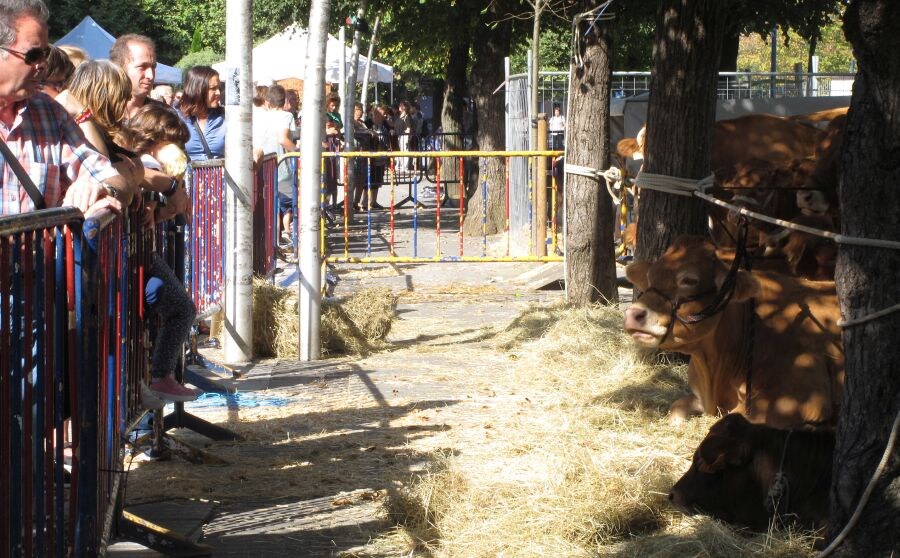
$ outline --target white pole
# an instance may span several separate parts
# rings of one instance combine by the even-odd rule
[[[372,64],[373,64],[374,48],[377,39],[377,35],[380,24],[380,15],[375,17],[376,19],[372,31],[372,33],[368,49],[367,61],[364,74],[360,100],[364,110],[366,109],[368,94],[368,87]]]
[[[251,123],[252,82],[251,65],[251,31],[252,21],[251,0],[226,0],[226,66],[236,70],[228,73],[226,86],[231,94],[226,95],[225,116],[227,130],[225,148],[226,197],[228,251],[226,257],[224,356],[227,363],[247,363],[253,358],[252,241],[252,189],[253,179],[251,146],[252,142]]]
[[[351,50],[349,71],[346,81],[346,99],[342,98],[344,105],[343,119],[344,125],[344,141],[346,150],[355,150],[354,143],[354,136],[353,115],[358,71],[359,51],[359,45],[361,38],[361,34],[358,24],[354,31]],[[356,177],[355,166],[345,159],[345,164],[350,165],[346,175],[349,181],[349,191],[351,199],[355,199]],[[366,7],[366,0],[361,0],[357,12],[357,22],[361,21],[364,15]],[[342,47],[342,51],[346,53],[346,47]],[[340,29],[344,33],[344,25]],[[345,200],[346,204],[350,200]]]
[[[326,47],[328,38],[327,29],[330,0],[313,0],[310,15],[303,94],[303,125],[301,129],[301,172],[300,195],[300,254],[299,308],[300,312],[299,359],[305,361],[318,360],[320,356],[321,277],[322,270],[319,251],[320,231],[320,196],[322,141],[324,122],[324,95]]]
[[[352,149],[354,133],[352,124],[354,105],[356,98],[356,88],[358,72],[359,50],[359,45],[361,38],[361,33],[357,24],[353,37],[350,58],[350,66],[346,81],[346,100],[344,117],[344,125],[345,143],[347,150]],[[361,0],[357,12],[357,21],[361,21],[364,15],[366,7],[366,0]]]
[[[339,35],[338,39],[341,46],[339,74],[339,94],[341,102],[339,108],[345,129],[348,125],[347,116],[347,105],[346,107],[347,96],[346,92],[347,86],[347,69],[346,48],[345,44],[346,38],[346,33],[345,26],[342,24],[339,30]]]

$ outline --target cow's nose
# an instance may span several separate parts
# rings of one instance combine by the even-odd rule
[[[647,315],[647,309],[637,306],[630,306],[625,313],[625,325],[627,329],[630,326],[641,326],[645,323]]]

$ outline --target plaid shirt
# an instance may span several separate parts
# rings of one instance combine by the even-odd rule
[[[108,159],[91,148],[79,127],[61,105],[42,93],[37,93],[28,99],[17,103],[17,114],[9,130],[0,122],[0,134],[39,190],[43,192],[47,207],[58,206],[69,186],[84,181],[101,182],[118,175]],[[33,202],[25,189],[20,184],[11,167],[0,157],[0,215],[15,214],[33,211]]]

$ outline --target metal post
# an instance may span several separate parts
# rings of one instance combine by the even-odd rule
[[[808,83],[809,87],[808,96],[819,96],[818,89],[818,77],[817,77],[819,62],[819,57],[815,55],[811,57],[811,66],[809,70],[810,74]]]
[[[368,59],[365,70],[362,84],[360,101],[363,106],[363,110],[366,110],[368,95],[368,87],[370,76],[372,66],[374,62],[374,49],[380,24],[380,15],[377,16],[373,27],[368,50]]]
[[[535,134],[532,132],[533,128],[533,119],[535,115],[532,112],[532,101],[531,97],[535,89],[532,85],[535,78],[534,65],[532,50],[527,50],[526,53],[527,74],[528,78],[528,85],[527,89],[528,93],[528,101],[526,104],[526,119],[528,123],[528,147],[530,150],[534,150],[536,145]]]
[[[546,243],[547,233],[546,229],[547,217],[547,201],[546,190],[548,159],[542,156],[536,158],[536,163],[534,167],[534,217],[535,221],[534,234],[534,256],[547,256]],[[548,150],[548,122],[546,113],[537,113],[537,150]]]
[[[305,361],[317,360],[320,356],[321,276],[321,262],[319,250],[320,220],[320,187],[323,126],[319,125],[302,126],[301,137],[300,236],[300,256],[299,306],[300,314],[299,359]],[[327,38],[327,25],[330,8],[330,0],[313,0],[311,8],[304,80],[303,101],[303,122],[320,124],[323,120],[323,96],[325,76],[325,61]]]
[[[777,73],[777,26],[774,26],[771,31],[771,50],[770,73],[771,71],[770,80],[770,98],[775,98],[776,94],[776,78],[775,74]]]
[[[345,129],[348,125],[347,116],[347,108],[346,104],[347,98],[346,92],[347,88],[347,70],[346,47],[346,30],[344,25],[340,26],[338,39],[341,46],[338,91],[340,98],[340,105],[339,110],[344,123]]]
[[[229,132],[226,136],[225,155],[226,197],[228,222],[226,235],[229,244],[226,254],[225,316],[224,339],[225,360],[230,363],[247,363],[253,358],[252,277],[252,197],[251,192],[253,181],[252,161],[251,106],[253,96],[251,66],[251,25],[252,21],[251,0],[226,0],[226,65],[238,70],[227,76],[228,80],[225,110],[226,126]]]

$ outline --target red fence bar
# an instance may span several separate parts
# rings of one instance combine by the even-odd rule
[[[254,173],[253,194],[253,270],[256,275],[262,277],[269,277],[274,274],[276,253],[275,249],[278,241],[279,217],[277,181],[278,173],[278,159],[276,154],[268,154],[261,159]]]

